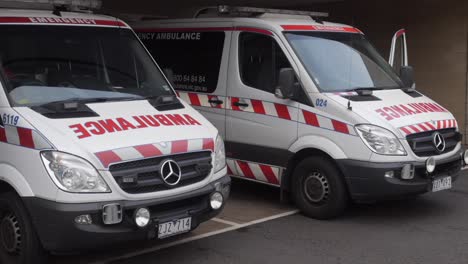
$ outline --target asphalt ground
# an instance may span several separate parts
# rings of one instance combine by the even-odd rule
[[[362,205],[351,205],[343,217],[330,221],[321,221],[310,219],[296,213],[293,207],[279,203],[279,189],[244,181],[234,181],[232,198],[222,215],[213,221],[208,222],[192,233],[168,240],[144,242],[77,256],[54,257],[50,263],[115,263],[119,264],[180,263],[335,263],[399,263],[438,263],[468,263],[468,171],[464,171],[452,190],[429,194],[409,200],[385,202]]]

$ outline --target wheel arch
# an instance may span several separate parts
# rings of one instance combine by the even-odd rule
[[[34,196],[34,194],[28,183],[21,173],[13,167],[7,164],[0,164],[0,193],[3,193],[5,191],[15,191],[19,196],[24,197],[28,197]]]
[[[343,175],[343,171],[339,165],[336,161],[338,159],[346,159],[347,157],[343,150],[332,141],[326,138],[319,136],[307,136],[299,139],[290,147],[289,151],[294,153],[288,161],[286,171],[282,176],[281,185],[281,189],[284,191],[289,191],[291,186],[291,180],[293,172],[297,164],[307,157],[316,156],[321,156],[326,158],[332,162],[338,169]]]

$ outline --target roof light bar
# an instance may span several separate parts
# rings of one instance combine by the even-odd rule
[[[267,8],[245,7],[232,6],[224,5],[219,5],[218,8],[218,12],[221,14],[243,13],[246,14],[250,13],[251,14],[263,14],[268,13],[273,14],[296,15],[308,16],[318,18],[322,18],[330,16],[328,13],[320,12],[305,11],[293,10],[273,9]]]
[[[102,5],[102,0],[7,0],[5,1],[0,1],[0,8],[25,9],[51,10],[53,10],[58,6],[63,6],[67,7],[70,11],[74,11],[95,10],[100,9]]]

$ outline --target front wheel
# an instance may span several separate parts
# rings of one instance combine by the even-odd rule
[[[324,157],[317,156],[307,158],[301,161],[296,167],[293,173],[292,189],[294,201],[303,214],[312,218],[321,219],[328,219],[333,218],[343,213],[349,201],[346,185],[341,173],[335,165],[328,159]]]
[[[35,230],[32,225],[28,214],[20,198],[15,193],[4,193],[0,195],[0,263],[17,264],[36,264],[43,263],[45,255]]]

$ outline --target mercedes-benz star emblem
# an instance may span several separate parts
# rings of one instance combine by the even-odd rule
[[[440,133],[436,132],[433,136],[433,143],[438,152],[441,153],[445,150],[446,146],[446,143],[444,138]]]
[[[163,161],[161,166],[160,169],[160,173],[161,177],[165,184],[169,186],[173,186],[177,185],[180,181],[181,179],[181,170],[178,164],[173,160],[166,160],[164,161]]]

